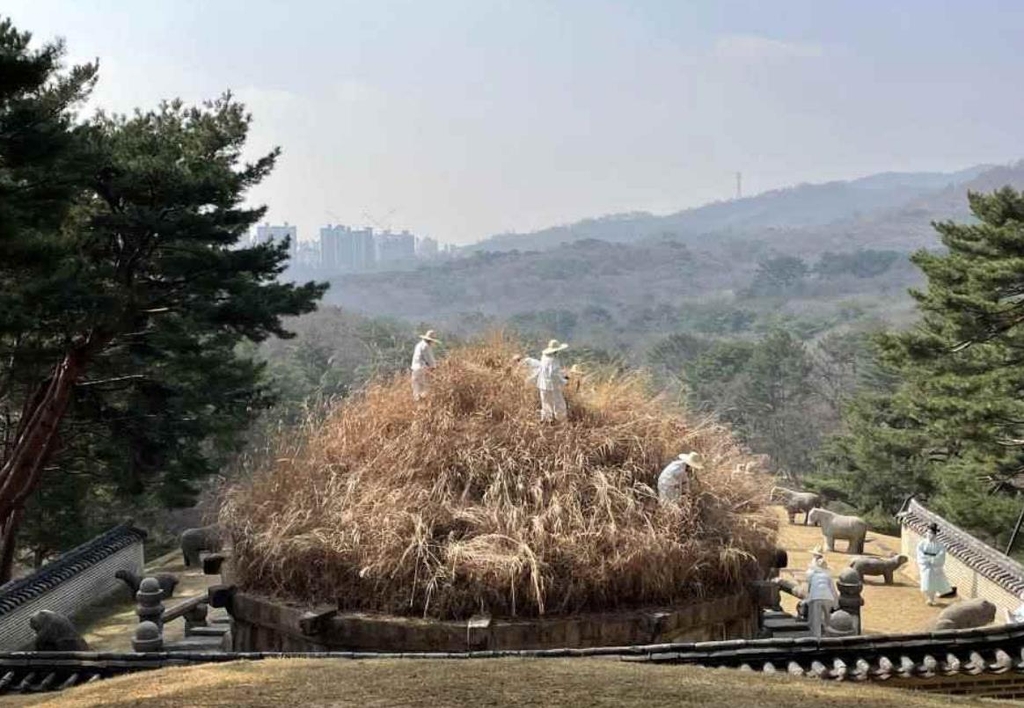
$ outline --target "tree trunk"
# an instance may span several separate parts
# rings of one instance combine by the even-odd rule
[[[0,584],[10,579],[12,572],[17,528],[20,522],[21,510],[26,500],[38,485],[42,470],[54,451],[59,425],[69,405],[74,386],[81,374],[86,357],[84,349],[73,349],[65,355],[50,377],[40,385],[23,412],[14,443],[0,470],[0,519],[4,519],[0,541]]]
[[[23,514],[20,509],[8,515],[0,526],[0,563],[0,586],[10,580],[12,575],[17,533]]]

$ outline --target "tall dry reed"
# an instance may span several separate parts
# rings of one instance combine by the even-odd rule
[[[433,374],[430,399],[414,405],[406,376],[371,384],[364,392],[340,404],[323,422],[281,439],[267,463],[228,493],[220,517],[233,539],[236,577],[243,588],[303,602],[338,602],[342,609],[460,619],[482,611],[497,616],[533,616],[675,604],[732,590],[758,572],[755,559],[775,544],[775,519],[765,511],[771,484],[737,445],[726,428],[708,420],[697,421],[650,395],[643,376],[595,376],[568,394],[569,421],[558,425],[539,422],[537,392],[510,363],[515,345],[497,336],[450,352]],[[658,472],[677,454],[694,448],[709,461],[679,505],[659,504],[655,489]]]

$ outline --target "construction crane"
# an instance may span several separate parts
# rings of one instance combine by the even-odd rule
[[[390,231],[390,222],[387,220],[397,212],[397,208],[391,208],[384,216],[382,220],[377,220],[365,210],[362,212],[362,216],[368,220],[379,229],[385,231]]]

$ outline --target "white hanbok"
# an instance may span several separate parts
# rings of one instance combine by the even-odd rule
[[[434,366],[436,362],[429,342],[422,339],[415,345],[411,365],[411,380],[414,400],[419,400],[426,396],[429,389],[428,370]]]
[[[544,354],[540,361],[536,377],[537,386],[539,391],[541,404],[541,421],[557,421],[564,420],[567,416],[567,408],[563,391],[567,382],[557,356]]]
[[[916,556],[920,577],[920,590],[925,593],[933,593],[937,595],[942,595],[952,591],[952,587],[948,580],[944,571],[944,565],[946,553],[945,547],[937,541],[925,539],[919,542],[916,551]]]
[[[538,376],[541,365],[541,361],[532,357],[524,357],[517,362],[522,368],[526,370],[527,374],[526,378],[527,382],[534,382]]]
[[[676,459],[666,466],[659,475],[657,484],[659,499],[663,502],[669,502],[678,501],[682,496],[683,488],[686,477],[687,464],[683,460]]]

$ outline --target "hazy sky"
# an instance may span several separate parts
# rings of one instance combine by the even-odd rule
[[[336,0],[3,0],[0,9],[40,39],[64,36],[73,59],[101,58],[101,77],[96,103],[122,112],[175,96],[197,102],[231,88],[254,113],[253,147],[283,147],[279,168],[253,197],[269,204],[271,221],[298,223],[301,238],[314,238],[321,223],[380,223],[461,244],[501,231],[524,231],[606,213],[640,210],[667,212],[734,195],[736,170],[743,172],[745,194],[795,183],[847,178],[887,170],[951,170],[982,162],[1007,162],[1023,157],[1024,3],[1015,1],[730,1],[442,0],[341,2]]]

